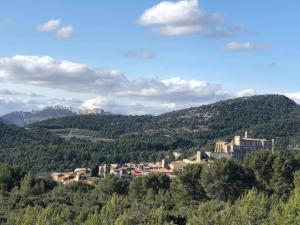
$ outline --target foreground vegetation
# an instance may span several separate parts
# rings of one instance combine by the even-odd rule
[[[249,224],[295,225],[300,223],[300,155],[282,152],[271,153],[262,151],[248,156],[243,162],[223,159],[212,164],[203,166],[193,165],[187,167],[177,175],[176,180],[172,181],[166,176],[153,174],[143,177],[136,178],[129,182],[113,176],[108,176],[104,178],[99,178],[98,182],[91,186],[86,184],[76,183],[65,186],[59,185],[48,179],[44,178],[34,177],[18,168],[5,165],[0,165],[0,224],[11,225],[113,225],[132,225],[136,224],[147,225],[167,225],[174,224],[183,225],[234,224],[238,225]]]

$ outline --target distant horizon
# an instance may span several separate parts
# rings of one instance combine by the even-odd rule
[[[67,109],[73,111],[75,114],[76,110],[82,110],[81,114],[82,113],[85,114],[82,112],[86,111],[86,114],[93,114],[92,112],[88,112],[90,109],[90,111],[97,110],[102,110],[107,113],[111,113],[115,115],[122,115],[126,116],[130,115],[135,116],[149,115],[154,116],[158,116],[162,114],[171,112],[179,110],[182,110],[195,107],[199,107],[216,103],[224,101],[237,99],[241,98],[245,98],[259,96],[263,96],[274,95],[284,96],[295,102],[298,106],[300,104],[299,103],[288,96],[283,94],[270,93],[268,94],[259,94],[248,96],[239,96],[224,99],[220,99],[212,102],[206,103],[204,103],[200,105],[196,105],[188,107],[180,108],[163,112],[156,114],[148,114],[150,113],[142,114],[129,114],[119,113],[115,113],[111,111],[108,111],[102,108],[95,108],[91,109],[85,108],[81,106],[76,108],[71,106],[59,104],[48,105],[41,107],[43,108],[38,108],[26,111],[12,111],[4,114],[0,114],[0,117],[4,116],[11,113],[20,112],[30,113],[44,110],[48,108],[54,108],[58,106],[62,106],[62,109]]]
[[[24,2],[14,0],[1,3],[0,13],[0,115],[15,111],[29,111],[51,105],[59,104],[90,109],[98,107],[110,112],[122,114],[159,114],[179,109],[202,105],[230,98],[271,93],[283,94],[300,104],[299,49],[299,31],[296,29],[300,16],[297,10],[300,6],[300,2],[292,1],[287,4],[280,1],[259,1],[239,2],[232,0],[224,2],[201,0],[172,0],[126,1],[76,2],[69,0],[62,1],[58,0],[39,2],[31,0]]]

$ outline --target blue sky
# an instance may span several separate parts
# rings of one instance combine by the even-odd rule
[[[270,93],[281,93],[300,101],[300,81],[299,72],[300,44],[298,24],[300,2],[295,0],[281,1],[243,1],[229,0],[220,2],[215,0],[147,1],[126,0],[122,1],[82,1],[62,0],[40,1],[12,1],[1,2],[0,14],[0,114],[15,110],[29,110],[51,104],[63,104],[75,107],[84,107],[88,108],[99,107],[109,111],[134,114],[151,113],[155,114],[174,109],[204,104],[222,99],[247,95]],[[64,61],[72,62],[73,69],[62,71]],[[41,59],[48,55],[51,60],[41,64]],[[75,70],[76,64],[84,65],[85,69]],[[50,26],[48,21],[57,22]],[[22,58],[13,58],[20,54]],[[29,64],[34,68],[28,69]]]

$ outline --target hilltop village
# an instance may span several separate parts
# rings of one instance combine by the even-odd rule
[[[271,140],[248,137],[248,133],[246,131],[244,136],[236,136],[229,142],[220,140],[216,142],[214,151],[205,151],[204,158],[202,151],[197,151],[195,155],[187,159],[180,159],[181,154],[177,152],[173,152],[175,159],[174,161],[168,161],[164,159],[159,162],[143,162],[139,163],[111,164],[100,164],[97,169],[97,172],[93,174],[90,168],[78,168],[71,172],[55,172],[51,173],[51,176],[54,181],[61,183],[65,185],[70,183],[79,181],[91,184],[98,177],[104,177],[111,174],[124,179],[132,179],[135,177],[144,176],[153,173],[165,174],[172,179],[175,179],[176,175],[176,171],[180,171],[186,166],[192,164],[203,164],[212,163],[216,160],[222,158],[228,158],[243,159],[246,154],[261,150],[274,151],[274,139]]]

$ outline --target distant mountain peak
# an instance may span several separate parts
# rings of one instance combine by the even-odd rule
[[[53,118],[58,118],[77,115],[95,114],[100,115],[109,115],[112,113],[108,113],[103,110],[104,109],[96,108],[91,110],[87,109],[80,109],[82,108],[74,109],[74,108],[59,104],[55,105],[49,106],[47,106],[40,110],[33,110],[30,112],[17,111],[6,114],[4,116],[0,117],[2,122],[3,121],[9,124],[14,124],[21,127],[36,122]]]
[[[53,105],[44,107],[41,111],[51,109],[62,109],[65,110],[63,109],[69,110],[73,110],[73,108],[71,107],[60,104],[57,104]]]

